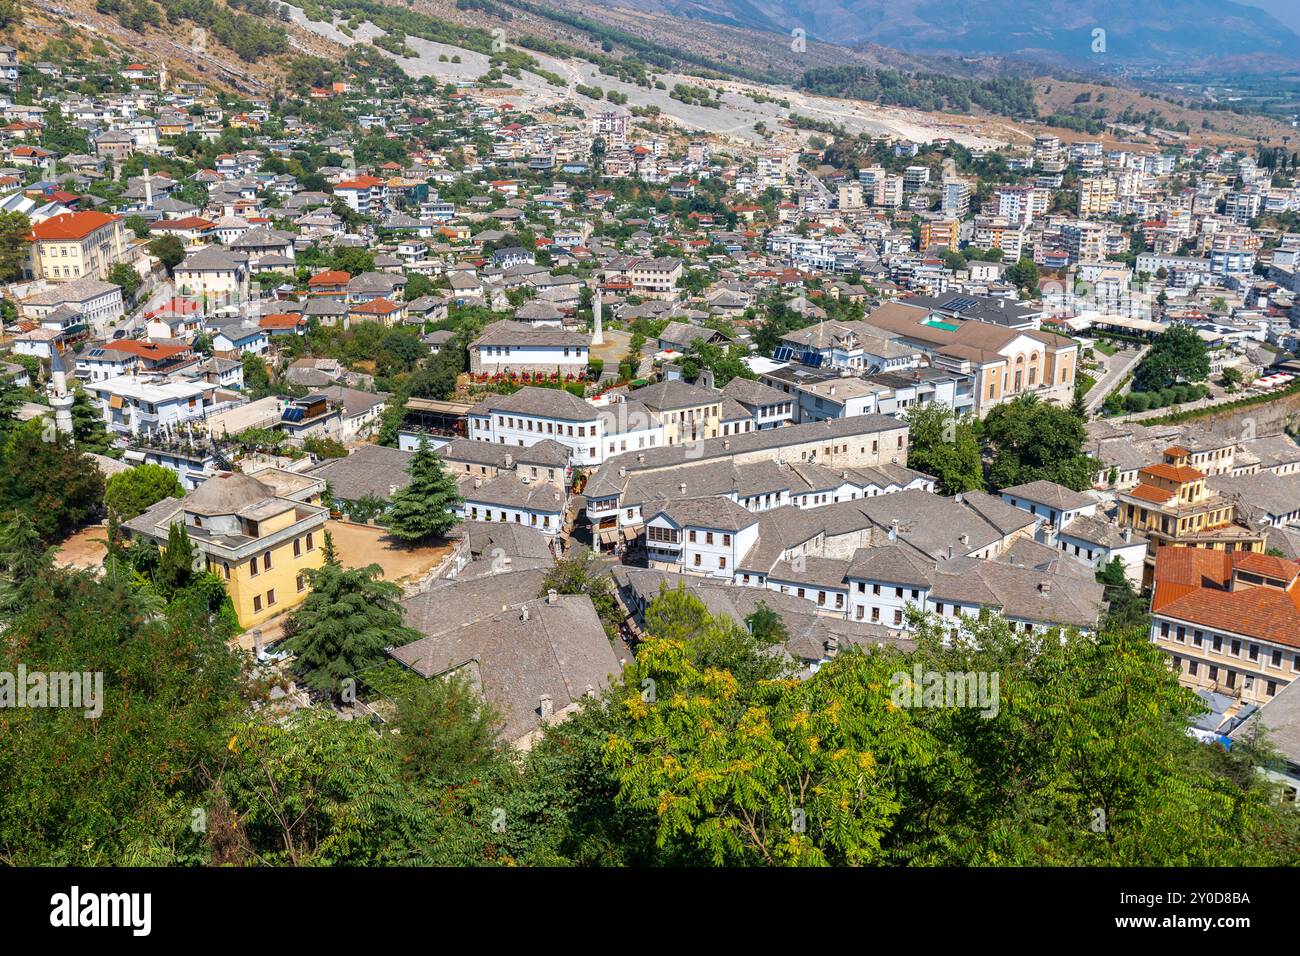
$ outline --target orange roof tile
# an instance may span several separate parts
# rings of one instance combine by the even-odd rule
[[[1300,585],[1293,580],[1288,590],[1265,586],[1230,589],[1233,568],[1250,569],[1260,566],[1259,559],[1268,556],[1249,553],[1229,553],[1206,549],[1175,547],[1162,547],[1157,550],[1152,603],[1152,613],[1208,628],[1300,647]],[[1300,574],[1300,565],[1280,560],[1279,566],[1289,566]]]
[[[108,224],[121,219],[120,216],[94,211],[87,211],[61,214],[46,220],[33,227],[28,236],[29,240],[44,241],[59,241],[80,240]]]
[[[1128,496],[1155,503],[1165,503],[1175,496],[1175,492],[1144,484],[1139,484],[1128,492]]]
[[[1189,466],[1176,466],[1161,462],[1149,465],[1139,470],[1139,475],[1147,474],[1180,483],[1184,483],[1205,478],[1205,474],[1196,468]]]

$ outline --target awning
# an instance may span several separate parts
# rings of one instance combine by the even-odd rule
[[[600,544],[611,545],[617,542],[619,533],[617,529],[598,532],[597,540]]]

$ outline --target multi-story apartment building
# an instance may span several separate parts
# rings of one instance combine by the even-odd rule
[[[970,212],[970,202],[973,192],[970,181],[957,178],[944,178],[942,185],[941,211],[944,216],[959,219],[964,217]]]
[[[1239,697],[1243,703],[1264,704],[1300,674],[1300,564],[1265,554],[1167,546],[1158,552],[1153,579],[1151,640],[1167,653],[1183,685]]]
[[[334,185],[333,190],[335,196],[343,201],[349,208],[362,215],[374,215],[386,208],[388,199],[388,187],[385,180],[372,176],[358,176],[354,178],[341,181]]]
[[[172,524],[182,524],[203,567],[222,578],[242,626],[253,627],[296,606],[308,595],[307,571],[323,565],[322,549],[328,509],[318,504],[326,482],[290,473],[262,472],[260,477],[238,473],[223,473],[208,479],[182,499],[166,498],[139,516],[122,524],[126,535],[152,540],[165,550]]]
[[[32,271],[35,278],[58,282],[89,278],[105,280],[113,264],[126,259],[129,249],[121,217],[96,211],[66,213],[44,220],[33,227],[26,237],[32,244]]]
[[[960,223],[955,219],[944,219],[942,220],[926,220],[921,223],[920,232],[921,249],[925,250],[941,245],[953,250],[958,249]]]
[[[85,384],[86,388],[97,398],[104,421],[110,431],[125,435],[165,428],[203,419],[214,403],[217,385],[201,382],[166,381],[154,376],[123,375]]]
[[[504,320],[490,324],[469,347],[470,371],[474,374],[492,374],[557,373],[563,376],[578,377],[586,373],[589,358],[590,336],[584,333],[554,328],[538,328],[529,323]]]
[[[1111,210],[1111,205],[1117,201],[1119,193],[1115,179],[1107,176],[1085,178],[1079,181],[1077,195],[1077,214],[1082,217],[1106,216]]]
[[[1024,394],[1034,394],[1045,400],[1066,403],[1072,400],[1079,345],[1062,337],[1031,329],[1009,328],[985,321],[961,319],[935,313],[930,309],[900,301],[887,303],[866,318],[866,322],[923,351],[935,367],[971,375],[975,380],[974,413],[981,417],[994,406]]]
[[[1137,485],[1116,495],[1118,503],[1117,521],[1122,528],[1131,528],[1149,540],[1144,585],[1151,585],[1160,548],[1182,546],[1228,552],[1262,552],[1265,547],[1265,534],[1238,523],[1236,506],[1232,500],[1206,487],[1206,473],[1188,464],[1190,453],[1185,447],[1171,446],[1164,451],[1163,460],[1139,469]]]

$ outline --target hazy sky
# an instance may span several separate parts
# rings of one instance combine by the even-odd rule
[[[1295,32],[1300,33],[1300,3],[1295,0],[1236,0],[1245,5],[1257,7],[1267,11],[1284,24],[1288,26]]]

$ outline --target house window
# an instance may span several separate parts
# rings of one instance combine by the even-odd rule
[[[259,573],[257,558],[252,558],[249,563],[250,576],[257,576]]]
[[[305,575],[299,573],[296,577],[296,587],[298,592],[302,592],[305,588]]]
[[[260,595],[254,595],[253,600],[253,608],[255,612],[260,612],[262,609],[262,599]]]
[[[295,557],[300,556],[301,552],[301,542],[299,538],[295,538],[293,541],[293,552]]]
[[[267,606],[273,606],[276,604],[275,589],[269,589],[267,593]]]
[[[314,550],[314,540],[312,532],[308,532],[306,536],[306,550],[309,552]]]

